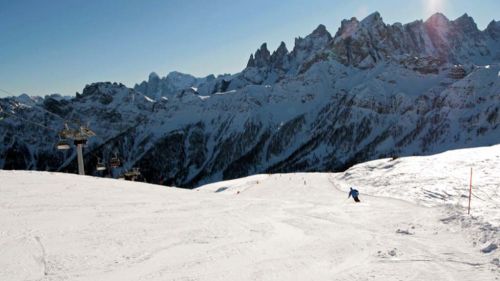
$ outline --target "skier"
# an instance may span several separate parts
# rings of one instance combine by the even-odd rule
[[[355,202],[360,202],[359,197],[358,199],[359,191],[355,189],[354,190],[351,186],[350,191],[348,197],[349,199],[352,196]]]

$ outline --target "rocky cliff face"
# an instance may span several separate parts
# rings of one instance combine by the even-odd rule
[[[417,21],[404,25],[398,23],[391,25],[386,25],[378,13],[374,13],[360,22],[354,18],[349,21],[344,21],[335,37],[332,47],[343,63],[370,67],[379,61],[391,59],[398,55],[404,55],[422,57],[433,57],[457,64],[465,64],[470,63],[483,64],[489,62],[499,54],[498,41],[488,34],[488,31],[479,31],[472,18],[465,15],[453,21],[448,20],[443,14],[435,14],[424,22]]]
[[[265,43],[251,56],[245,69],[238,74],[198,78],[175,72],[162,78],[154,73],[145,81],[131,89],[117,83],[96,83],[88,86],[74,98],[48,96],[42,99],[24,96],[0,99],[0,106],[4,111],[0,125],[0,167],[4,169],[28,169],[75,171],[74,150],[59,152],[54,147],[65,120],[82,120],[98,133],[85,148],[87,172],[98,176],[101,172],[94,171],[98,158],[107,161],[116,154],[122,159],[124,166],[113,171],[115,176],[133,167],[140,167],[145,179],[151,182],[188,187],[193,187],[204,183],[261,173],[340,170],[359,162],[382,157],[429,154],[456,148],[497,144],[500,140],[499,23],[494,21],[483,31],[479,31],[471,18],[466,15],[450,22],[444,15],[437,14],[425,21],[387,25],[377,12],[360,21],[354,18],[343,21],[334,37],[321,25],[305,38],[297,38],[293,49],[289,52],[284,43],[271,53]],[[449,77],[456,64],[460,64],[465,76],[458,79]]]

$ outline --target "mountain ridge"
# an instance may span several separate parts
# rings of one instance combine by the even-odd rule
[[[238,73],[200,78],[174,71],[163,78],[152,72],[147,80],[132,88],[116,83],[92,83],[72,100],[53,96],[25,105],[26,97],[0,99],[0,107],[27,120],[40,120],[50,131],[8,116],[1,122],[3,144],[0,148],[0,167],[4,169],[75,170],[74,152],[55,152],[53,146],[65,120],[85,120],[98,136],[89,140],[86,150],[86,166],[93,167],[100,158],[107,161],[116,154],[122,158],[124,166],[113,171],[114,176],[135,166],[140,167],[146,179],[151,182],[188,187],[194,187],[205,183],[260,173],[303,171],[339,171],[359,162],[390,156],[431,154],[454,148],[497,144],[500,139],[500,119],[498,115],[500,55],[499,24],[494,21],[482,32],[466,14],[452,22],[442,15],[435,15],[427,20],[401,24],[385,25],[379,13],[374,13],[360,21],[354,18],[344,20],[333,37],[322,24],[304,38],[297,37],[290,52],[284,43],[271,53],[265,43],[250,57],[247,67]],[[452,75],[458,68],[460,76]]]

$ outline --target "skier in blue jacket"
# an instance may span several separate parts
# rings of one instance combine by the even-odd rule
[[[351,186],[350,191],[348,197],[349,199],[352,196],[355,202],[360,202],[359,197],[358,199],[359,193],[359,191],[355,189],[354,190]]]

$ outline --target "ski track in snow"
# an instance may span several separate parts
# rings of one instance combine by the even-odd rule
[[[489,178],[477,179],[477,188],[488,194],[492,201],[498,200],[498,177],[493,172],[500,146],[445,153],[421,158],[403,158],[396,161],[380,160],[358,165],[341,174],[308,173],[261,175],[207,185],[194,190],[185,190],[116,180],[43,172],[0,171],[0,280],[486,280],[500,280],[499,253],[494,246],[498,241],[498,209],[489,201],[475,203],[475,217],[465,216],[459,193],[455,188],[454,175],[444,176],[440,170],[444,167],[457,167],[457,161],[475,154],[477,176],[488,174]],[[412,172],[428,164],[433,161],[438,190],[426,185],[433,175],[419,176]],[[355,204],[347,195],[348,185],[354,185],[361,190],[361,203]],[[402,185],[413,181],[417,187],[408,187],[405,194]],[[391,165],[391,173],[387,172],[387,165]]]

